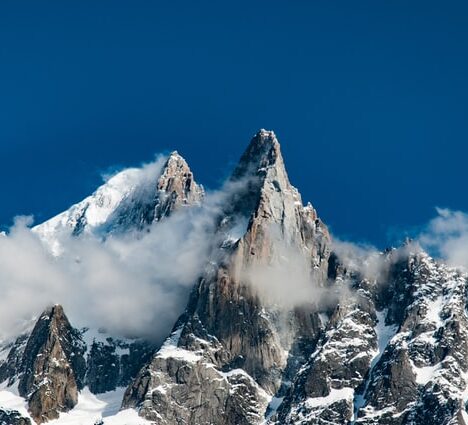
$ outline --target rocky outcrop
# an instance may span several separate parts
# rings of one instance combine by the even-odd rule
[[[90,329],[79,330],[72,327],[60,305],[56,305],[45,310],[38,319],[32,331],[21,336],[14,342],[6,345],[2,350],[6,354],[6,360],[0,363],[1,382],[5,382],[8,389],[18,383],[19,394],[27,400],[31,416],[38,423],[57,418],[60,412],[66,412],[76,405],[79,391],[86,385],[95,394],[112,391],[119,387],[127,386],[155,351],[152,343],[138,340],[119,340],[96,332],[94,337],[89,337]]]
[[[185,160],[175,151],[169,157],[157,182],[157,190],[158,194],[156,203],[154,209],[154,215],[151,221],[158,221],[170,215],[180,207],[200,204],[202,202],[204,195],[203,187],[199,185],[195,182],[193,174]]]
[[[402,274],[393,272],[389,279],[393,296],[389,303],[392,308],[389,312],[388,321],[397,321],[399,331],[386,347],[380,360],[372,371],[369,386],[365,396],[366,402],[359,414],[356,424],[387,424],[395,425],[411,423],[420,424],[465,424],[467,416],[465,410],[468,364],[468,322],[465,310],[467,302],[466,292],[467,284],[467,275],[436,262],[423,252],[408,253],[401,269],[402,262],[398,261],[398,269]]]
[[[82,387],[85,370],[85,361],[83,355],[85,347],[80,335],[70,324],[61,306],[55,305],[44,312],[39,319],[29,338],[24,351],[22,362],[22,373],[18,385],[19,394],[28,400],[30,414],[36,422],[41,423],[47,420],[57,418],[61,411],[68,411],[76,405],[78,397],[78,390]]]
[[[280,424],[318,424],[323,425],[331,423],[348,424],[353,418],[355,393],[364,386],[365,379],[373,359],[378,352],[378,337],[375,328],[379,320],[372,302],[366,293],[361,293],[355,297],[348,294],[348,298],[343,297],[329,319],[316,349],[294,379],[276,416],[272,417],[270,421]]]
[[[379,282],[355,281],[355,293],[337,306],[315,351],[296,377],[276,416],[269,422],[279,424],[327,424],[332,423],[377,425],[430,424],[466,424],[465,406],[467,383],[467,333],[468,325],[465,312],[467,275],[438,263],[413,246],[405,247],[382,254],[382,262],[387,270]]]
[[[302,350],[309,351],[318,338],[320,321],[312,303],[306,303],[303,308],[284,310],[268,297],[265,288],[256,287],[252,279],[257,268],[269,267],[283,257],[286,249],[300,256],[305,262],[310,285],[326,280],[329,236],[326,228],[317,217],[312,207],[303,207],[299,193],[290,185],[275,134],[263,130],[256,135],[241,159],[230,181],[231,193],[219,218],[218,246],[212,254],[210,263],[193,292],[185,313],[179,320],[171,337],[126,392],[123,407],[138,407],[142,416],[161,424],[182,423],[213,424],[246,424],[259,423],[263,417],[270,397],[281,389],[286,370],[289,375],[301,365],[299,359],[306,357]],[[288,355],[290,351],[294,359],[289,361]]]
[[[116,388],[128,386],[144,364],[148,362],[155,350],[153,344],[143,341],[124,341],[108,337],[103,341],[93,340],[88,349],[86,370],[85,383],[94,394],[97,394],[115,390]]]
[[[4,345],[1,350],[4,358],[5,356],[5,361],[0,362],[0,382],[8,381],[8,385],[11,386],[18,379],[22,369],[22,362],[25,348],[31,333],[26,332],[11,342]]]
[[[183,207],[198,205],[202,202],[204,195],[203,187],[195,182],[193,174],[185,160],[176,152],[172,152],[165,163],[160,174],[155,183],[147,184],[135,189],[125,196],[109,217],[106,224],[100,226],[108,232],[120,232],[135,228],[140,230],[171,215],[175,211]]]
[[[11,410],[5,410],[0,408],[0,425],[31,425],[31,420],[28,418],[23,417],[19,412]]]

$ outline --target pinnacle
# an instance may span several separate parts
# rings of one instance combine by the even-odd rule
[[[186,161],[177,151],[172,151],[174,152],[171,152],[166,161],[163,167],[162,174],[163,176],[167,173],[172,174],[178,169],[185,169],[190,172],[190,169],[187,162]]]
[[[43,311],[42,316],[47,316],[52,317],[56,315],[62,315],[64,314],[64,310],[61,304],[55,304],[48,307]]]
[[[255,173],[260,169],[269,167],[283,162],[279,143],[274,132],[261,129],[255,134],[246,150],[242,156],[236,169],[233,175],[235,179],[239,178],[248,174]]]
[[[175,157],[173,158],[180,157],[181,157],[177,150],[175,150],[171,152],[169,156],[169,158]]]
[[[280,154],[280,146],[274,131],[264,130],[266,129],[260,129],[254,136],[250,143],[249,148],[254,148],[261,149],[259,148],[268,149],[274,148]]]
[[[177,150],[175,150],[171,152],[166,162],[166,167],[167,165],[167,164],[174,161],[176,162],[180,162],[186,164],[186,162],[184,158],[179,154]]]

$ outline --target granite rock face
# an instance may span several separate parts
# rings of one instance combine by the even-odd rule
[[[101,229],[107,233],[112,232],[125,232],[134,228],[142,230],[168,216],[180,208],[198,205],[204,200],[204,188],[196,183],[192,172],[183,157],[176,152],[172,152],[166,161],[160,174],[155,181],[151,181],[134,189],[126,196],[109,216],[106,223],[101,225]]]
[[[79,333],[71,326],[61,306],[57,305],[48,309],[42,314],[33,330],[24,350],[21,367],[22,371],[18,386],[19,394],[28,400],[30,412],[35,421],[40,423],[58,417],[61,411],[68,411],[76,405],[78,398],[78,390],[82,387],[85,370],[85,360],[83,356],[85,348]]]
[[[154,351],[154,347],[152,343],[138,340],[134,341],[124,341],[114,338],[108,337],[103,340],[94,340],[88,348],[85,381],[85,385],[89,387],[90,391],[96,394],[112,391],[119,387],[128,386],[137,374],[142,366],[149,361]]]
[[[466,424],[465,402],[468,379],[467,373],[468,325],[466,312],[467,298],[467,276],[457,270],[436,262],[424,253],[407,254],[407,256],[396,263],[396,270],[391,271],[390,282],[390,291],[392,298],[389,303],[390,307],[387,319],[390,323],[396,321],[398,332],[385,348],[382,356],[372,371],[366,397],[366,402],[359,414],[356,423],[369,424],[379,423],[392,424],[420,423],[425,424]]]
[[[98,334],[89,341],[88,329],[78,330],[71,325],[60,305],[56,305],[45,310],[40,316],[31,332],[21,336],[12,343],[7,345],[4,350],[9,351],[5,361],[1,363],[0,370],[1,375],[0,382],[5,383],[7,389],[18,383],[18,393],[27,400],[30,414],[37,424],[59,417],[60,412],[68,412],[77,404],[79,391],[86,385],[95,394],[111,391],[129,384],[154,352],[154,344],[138,340],[121,340]],[[17,420],[30,420],[22,418]]]
[[[343,262],[338,253],[332,253],[329,233],[311,206],[304,207],[297,191],[290,185],[276,138],[271,132],[261,131],[254,137],[231,178],[233,190],[219,219],[218,244],[203,275],[194,289],[185,312],[176,324],[172,335],[127,390],[122,406],[137,408],[142,416],[160,424],[194,423],[201,424],[324,424],[465,424],[467,392],[466,335],[467,276],[434,260],[415,246],[409,245],[379,254],[380,273],[372,279],[362,274],[358,265],[355,270]],[[274,275],[266,291],[254,272],[280,263],[291,252],[309,266],[309,278],[314,286],[335,295],[324,303],[319,293],[312,291],[310,298],[289,308],[279,307],[274,296]],[[232,376],[243,376],[248,380],[241,386],[232,384]],[[285,278],[284,285],[292,285]]]
[[[270,397],[281,389],[286,374],[292,375],[318,338],[321,324],[313,302],[301,309],[281,309],[252,284],[249,272],[257,267],[269,267],[282,255],[284,245],[303,258],[311,278],[321,282],[326,279],[330,251],[328,231],[310,206],[303,207],[299,193],[289,183],[277,139],[272,132],[262,131],[255,136],[234,172],[230,182],[233,189],[219,218],[218,243],[204,274],[193,291],[186,311],[175,326],[173,334],[155,356],[150,364],[142,370],[125,395],[123,406],[138,407],[141,415],[160,424],[184,423],[213,424],[237,423],[242,424],[258,423],[263,419]]]
[[[181,207],[186,206],[198,205],[203,201],[204,195],[203,187],[199,185],[195,182],[193,174],[185,160],[177,153],[177,152],[173,152],[169,157],[157,182],[157,200],[154,207],[154,214],[150,222],[158,221],[170,215],[176,210]]]
[[[331,317],[315,352],[294,380],[272,423],[283,424],[326,424],[331,423],[356,424],[386,424],[390,425],[417,424],[466,424],[465,404],[467,385],[467,347],[466,296],[467,276],[459,271],[440,264],[418,249],[406,246],[383,255],[388,267],[380,282],[355,281],[357,297],[341,301]]]
[[[0,382],[8,381],[8,385],[11,386],[18,377],[21,372],[22,362],[24,351],[29,338],[30,332],[26,332],[3,346],[1,350],[5,359],[3,362],[0,362]]]
[[[75,406],[78,392],[86,385],[95,395],[126,386],[122,407],[136,409],[141,417],[157,425],[462,425],[468,425],[468,274],[433,259],[416,244],[409,242],[400,247],[350,260],[333,240],[311,204],[304,206],[300,195],[289,180],[275,133],[262,130],[255,135],[224,188],[218,213],[208,262],[194,285],[185,310],[160,348],[143,341],[129,341],[73,328],[59,305],[44,311],[33,330],[0,347],[0,382],[8,388],[19,382],[19,393],[28,400],[32,417],[41,423]],[[159,172],[127,192],[126,183],[99,226],[90,225],[89,209],[108,204],[110,186],[88,199],[86,210],[75,207],[58,221],[70,225],[77,236],[91,229],[105,232],[140,231],[183,208],[203,203],[203,188],[195,183],[187,163],[176,153],[171,154]],[[0,423],[29,424],[17,412],[0,410]],[[51,222],[44,228],[53,229]]]

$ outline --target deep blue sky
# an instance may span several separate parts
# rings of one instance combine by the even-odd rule
[[[13,0],[0,3],[0,224],[8,225],[16,214],[34,214],[40,222],[89,194],[100,182],[100,172],[112,166],[134,165],[151,159],[156,152],[176,149],[187,158],[199,181],[210,187],[216,187],[241,154],[253,133],[260,128],[274,129],[281,142],[291,179],[338,236],[369,241],[383,247],[388,243],[388,230],[420,225],[434,215],[434,206],[468,210],[466,166],[468,154],[468,3],[447,1],[212,1],[49,1],[45,2]]]

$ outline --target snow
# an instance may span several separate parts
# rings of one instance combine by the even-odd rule
[[[355,396],[353,418],[351,423],[354,424],[357,419],[357,415],[359,411],[365,404],[366,400],[365,396],[372,376],[373,369],[380,359],[385,349],[397,331],[397,327],[393,325],[385,325],[385,321],[387,310],[376,312],[377,318],[377,323],[374,329],[377,336],[377,340],[378,350],[372,360],[371,363],[368,376],[362,393]]]
[[[98,397],[90,392],[88,388],[84,388],[79,394],[78,403],[70,412],[60,414],[59,419],[48,422],[51,425],[77,425],[88,422],[89,423],[93,423],[102,418],[107,410],[106,408],[107,404],[105,401],[98,399]],[[110,414],[117,412],[114,411]]]
[[[163,358],[173,358],[190,362],[196,362],[202,359],[201,355],[195,352],[184,349],[177,346],[179,341],[182,330],[182,327],[180,327],[168,338],[166,340],[158,352],[156,357]]]
[[[60,414],[60,416],[57,420],[49,421],[48,424],[53,425],[92,425],[97,421],[102,419],[105,425],[138,425],[149,424],[151,423],[139,417],[135,410],[129,409],[119,412],[125,388],[118,388],[117,390],[97,395],[92,394],[87,387],[79,393],[78,404],[69,412]]]
[[[235,375],[242,375],[247,377],[252,380],[254,379],[244,370],[239,368],[238,369],[234,369],[230,371],[226,372],[220,372],[221,374],[222,375],[227,378]]]
[[[386,310],[376,313],[377,317],[377,324],[375,328],[378,340],[378,352],[374,358],[371,366],[374,366],[379,360],[388,344],[396,333],[397,331],[397,327],[393,325],[385,325],[385,320],[387,312]]]
[[[91,195],[68,209],[45,222],[36,226],[32,230],[38,234],[55,256],[62,254],[62,248],[59,240],[62,235],[70,235],[78,224],[85,224],[84,230],[91,233],[100,226],[106,224],[125,199],[129,198],[135,193],[144,192],[145,188],[150,188],[152,184],[156,187],[156,180],[161,174],[163,162],[166,160],[162,157],[139,168],[128,168],[112,176]]]
[[[443,297],[439,296],[433,300],[428,300],[426,303],[427,307],[427,311],[424,319],[431,321],[437,328],[442,327],[444,323],[440,316],[444,303]]]
[[[143,418],[139,417],[136,411],[132,409],[127,409],[120,412],[114,416],[108,418],[104,418],[104,425],[146,425],[146,424],[150,425],[152,422],[143,419]]]
[[[324,328],[328,324],[329,318],[327,314],[323,313],[319,313],[318,315],[322,325]]]
[[[30,418],[29,414],[27,410],[27,404],[25,400],[18,395],[17,386],[9,387],[7,391],[6,382],[1,384],[0,389],[0,407],[9,410],[13,410],[17,411],[22,415],[26,417]]]
[[[270,401],[267,409],[267,413],[265,417],[265,422],[263,423],[268,423],[268,420],[274,416],[278,410],[284,399],[284,397],[275,397],[273,396]]]
[[[104,331],[92,328],[86,328],[82,333],[82,338],[86,345],[88,351],[91,349],[93,342],[100,343],[106,345],[110,345],[109,340],[111,339],[113,344],[115,347],[115,355],[121,356],[129,353],[129,348],[125,347],[135,342],[135,340],[128,339],[124,338],[119,338],[117,339]]]
[[[125,388],[118,388],[117,390],[97,395],[92,394],[86,386],[79,394],[78,403],[70,412],[60,414],[59,418],[48,422],[51,425],[94,425],[96,421],[102,419],[105,425],[144,425],[152,423],[140,417],[136,411],[132,409],[119,411],[125,390]],[[28,413],[26,400],[14,393],[15,389],[13,388],[8,391],[0,389],[0,407],[10,410],[18,411],[22,415],[29,418],[34,423]]]
[[[417,367],[413,367],[413,371],[415,372],[416,378],[416,382],[420,385],[426,385],[432,378],[435,372],[440,369],[440,364],[436,364],[438,365],[431,366],[427,366],[419,368]]]
[[[310,408],[327,406],[341,400],[348,400],[352,401],[354,394],[354,389],[345,387],[341,389],[334,389],[332,388],[330,392],[327,396],[323,397],[319,397],[309,398],[306,401],[306,405]]]

